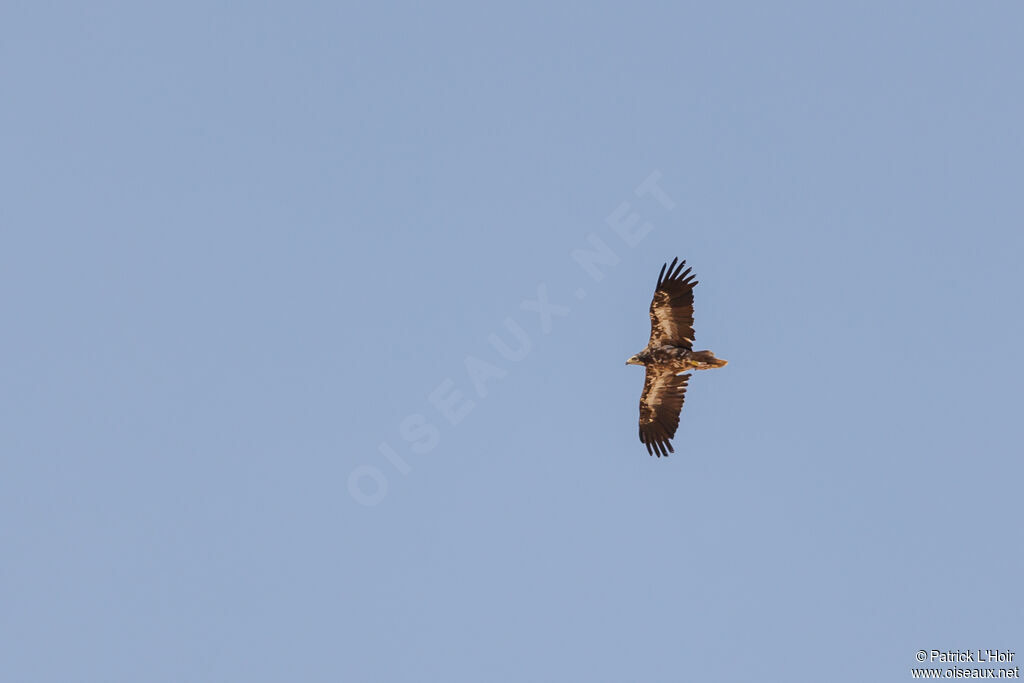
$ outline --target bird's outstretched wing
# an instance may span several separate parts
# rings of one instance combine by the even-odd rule
[[[670,439],[674,437],[678,426],[680,413],[684,400],[689,374],[677,375],[668,370],[660,372],[656,369],[648,366],[646,370],[645,383],[640,402],[639,433],[640,441],[645,444],[649,453],[659,457],[674,452]]]
[[[671,345],[691,348],[694,339],[693,322],[693,289],[698,283],[690,268],[683,269],[686,260],[679,262],[677,257],[669,264],[663,264],[650,308],[651,329],[650,346]]]

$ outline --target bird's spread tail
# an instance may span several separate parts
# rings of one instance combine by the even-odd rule
[[[687,358],[687,364],[691,365],[694,369],[707,369],[724,367],[728,362],[725,360],[716,358],[712,351],[701,351],[691,352]]]

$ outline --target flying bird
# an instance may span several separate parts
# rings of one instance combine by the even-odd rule
[[[689,267],[684,271],[685,261],[679,262],[677,258],[662,267],[650,308],[651,332],[649,343],[644,350],[628,359],[625,364],[646,365],[646,374],[639,412],[639,437],[651,455],[666,456],[675,452],[670,440],[675,436],[690,374],[679,374],[689,371],[724,367],[728,362],[717,358],[710,350],[694,351],[692,347],[694,338],[693,323],[693,289],[698,283]]]

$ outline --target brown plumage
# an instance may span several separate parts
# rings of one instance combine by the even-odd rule
[[[693,323],[693,289],[698,283],[690,267],[683,271],[684,261],[676,265],[678,259],[674,259],[671,265],[665,264],[660,272],[655,292],[650,306],[651,332],[649,347],[667,345],[691,347],[694,338]]]
[[[681,373],[691,370],[717,368],[726,365],[727,361],[716,358],[711,351],[693,351],[693,289],[698,283],[690,269],[682,270],[686,263],[675,258],[671,264],[664,265],[660,273],[650,308],[651,332],[649,343],[643,351],[627,360],[627,364],[646,365],[645,383],[640,403],[639,436],[650,454],[660,457],[674,452],[671,440],[676,433],[690,375]]]

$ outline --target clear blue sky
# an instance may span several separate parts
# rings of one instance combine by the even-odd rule
[[[1024,11],[1017,3],[876,3],[841,9],[816,3],[675,3],[351,4],[10,2],[0,13],[2,228],[0,235],[0,678],[6,681],[649,682],[909,680],[917,649],[1010,648],[1024,658],[1020,355],[1024,147]],[[731,363],[692,379],[673,458],[651,459],[635,434],[643,370],[623,364],[648,341],[647,308],[660,265],[679,255],[697,272],[696,341]],[[572,257],[596,239],[615,256],[598,281]],[[636,216],[631,246],[609,223]],[[652,173],[664,195],[636,193]],[[559,310],[538,314],[539,291]]]

